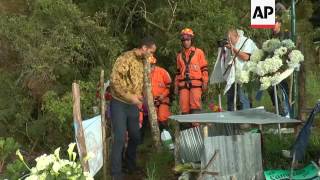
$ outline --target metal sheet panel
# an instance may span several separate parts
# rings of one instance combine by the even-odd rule
[[[203,140],[201,131],[199,127],[195,127],[195,128],[188,129],[180,132],[179,141],[179,148],[181,161],[184,163],[191,162],[200,162],[200,158],[202,153],[203,153]]]
[[[261,152],[261,145],[260,134],[256,133],[248,133],[244,135],[228,136],[223,136],[209,137],[204,139],[204,152],[201,158],[201,163],[202,167],[206,166],[216,150],[219,151],[217,156],[213,163],[209,165],[207,171],[212,172],[218,172],[220,176],[213,177],[209,175],[205,175],[204,179],[209,180],[230,180],[232,176],[239,180],[263,179],[262,157]]]
[[[180,115],[176,115],[170,116],[171,119],[176,120],[181,123],[184,122],[190,122],[211,123],[219,123],[242,124],[268,124],[291,123],[301,123],[301,121],[293,119],[282,117],[273,113],[267,112],[265,110],[253,109],[246,109],[248,110],[234,111],[221,112],[209,113],[196,114]]]

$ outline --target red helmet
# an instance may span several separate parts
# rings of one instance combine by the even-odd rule
[[[181,38],[182,40],[191,39],[194,37],[194,33],[192,29],[188,28],[184,28],[181,32],[181,34],[180,32]]]

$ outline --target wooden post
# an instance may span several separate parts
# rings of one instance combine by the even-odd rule
[[[203,135],[204,139],[208,137],[208,126],[206,123],[203,127]]]
[[[294,81],[293,76],[293,72],[290,76],[290,80],[289,91],[289,102],[290,110],[293,106],[293,100],[292,102],[293,96],[293,85]],[[290,113],[291,115],[291,112]]]
[[[154,101],[151,89],[152,89],[151,85],[150,76],[151,72],[151,68],[150,63],[146,60],[144,60],[144,83],[146,99],[147,100],[148,112],[149,124],[150,122],[152,136],[156,150],[160,150],[161,145],[160,140],[160,132],[157,120],[157,116],[156,111],[154,105]]]
[[[277,90],[277,86],[276,85],[272,86],[274,87],[274,95],[276,110],[276,114],[279,115],[279,106],[278,101]],[[281,126],[279,122],[278,127],[278,131],[280,138],[281,136]]]
[[[177,166],[180,162],[180,149],[179,151],[180,145],[180,141],[179,143],[180,135],[180,131],[179,122],[177,121],[174,122],[175,128],[174,136],[175,138],[175,145],[174,152],[175,162],[175,166]]]
[[[299,71],[298,82],[299,83],[298,90],[298,119],[303,120],[307,119],[306,118],[306,114],[302,112],[302,108],[303,110],[306,106],[306,103],[305,98],[299,98],[302,97],[306,97],[306,90],[305,86],[306,78],[306,73],[305,64],[303,63],[301,63]],[[297,48],[302,51],[300,52],[306,53],[305,48],[303,48],[303,44],[302,41],[301,36],[298,36],[297,39]]]
[[[222,102],[220,88],[220,82],[218,86],[219,89],[218,102],[220,110],[222,110]]]
[[[234,105],[234,111],[237,111],[237,84],[235,81],[234,86],[234,103],[233,101]]]
[[[87,156],[87,151],[86,149],[85,138],[82,123],[81,111],[80,106],[80,89],[78,84],[77,83],[73,83],[72,85],[73,101],[73,115],[76,133],[76,137],[79,149],[80,155],[81,164],[84,172],[89,172],[89,166],[88,161],[84,161],[83,159]]]
[[[108,141],[106,137],[106,129],[105,113],[106,109],[105,96],[104,77],[104,70],[101,70],[100,79],[100,91],[101,109],[101,123],[102,133],[103,151],[103,179],[105,180],[107,179],[108,163],[108,158],[109,156],[108,151],[108,147],[107,145]]]

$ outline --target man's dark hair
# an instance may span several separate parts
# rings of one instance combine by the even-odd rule
[[[146,37],[142,39],[140,43],[140,47],[147,46],[148,47],[152,47],[150,46],[155,45],[155,42],[153,38],[149,37]]]

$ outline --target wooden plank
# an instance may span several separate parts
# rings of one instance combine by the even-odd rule
[[[80,155],[80,159],[82,167],[84,172],[89,172],[89,166],[88,161],[84,161],[83,159],[87,156],[87,151],[85,141],[84,130],[83,132],[82,121],[80,105],[80,89],[78,84],[77,83],[73,83],[72,85],[73,101],[73,115],[76,132],[76,137],[79,149]]]
[[[179,143],[180,135],[180,130],[179,123],[176,121],[174,121],[175,130],[174,133],[175,146],[174,151],[175,162],[175,166],[179,166],[178,165],[180,162],[180,149],[179,151],[180,143],[179,145],[180,141]]]
[[[146,60],[144,60],[144,81],[145,93],[147,102],[148,110],[149,124],[150,122],[151,131],[155,149],[156,151],[160,150],[161,145],[160,140],[160,132],[157,120],[157,116],[156,111],[154,105],[154,101],[151,89],[152,88],[151,85],[150,77],[151,69],[150,63]]]
[[[105,113],[106,109],[105,96],[104,77],[104,70],[101,70],[100,79],[100,89],[101,115],[101,123],[102,133],[103,151],[103,179],[105,180],[107,179],[108,165],[108,159],[109,155],[108,150],[109,150],[108,146],[107,142],[108,143],[106,136],[106,129]]]

